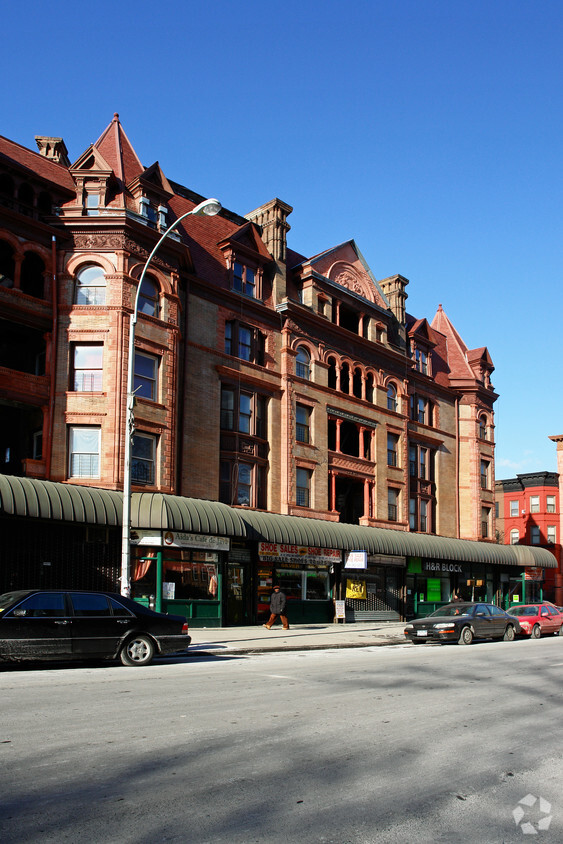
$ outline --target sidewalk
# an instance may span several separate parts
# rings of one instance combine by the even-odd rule
[[[275,626],[269,631],[262,626],[218,628],[202,628],[190,627],[192,642],[187,653],[191,655],[232,655],[333,648],[353,648],[400,644],[406,641],[404,632],[405,622],[377,622],[361,623],[306,624],[295,625],[285,632],[280,624]]]

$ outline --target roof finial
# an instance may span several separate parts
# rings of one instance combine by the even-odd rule
[[[114,114],[114,120],[118,120],[119,119],[119,115],[116,111]]]

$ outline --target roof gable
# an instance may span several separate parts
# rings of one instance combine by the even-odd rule
[[[389,303],[371,270],[353,239],[315,256],[303,262],[300,266],[303,273],[309,268],[318,274],[385,309],[389,309]]]

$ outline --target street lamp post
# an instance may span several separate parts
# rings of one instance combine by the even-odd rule
[[[221,203],[216,199],[211,198],[200,203],[192,210],[182,215],[165,231],[156,244],[146,261],[138,282],[133,311],[130,316],[130,323],[127,365],[127,387],[124,444],[124,462],[122,532],[121,595],[130,596],[130,532],[131,510],[131,480],[132,444],[135,427],[134,412],[134,373],[135,331],[138,314],[139,296],[146,272],[153,258],[163,242],[187,216],[203,215],[212,216],[218,214],[221,209]]]

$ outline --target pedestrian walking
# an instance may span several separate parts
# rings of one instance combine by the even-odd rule
[[[285,610],[287,601],[286,596],[281,590],[278,584],[273,586],[273,591],[270,598],[270,617],[267,623],[263,625],[269,631],[279,615],[284,629],[289,629],[289,625]]]

